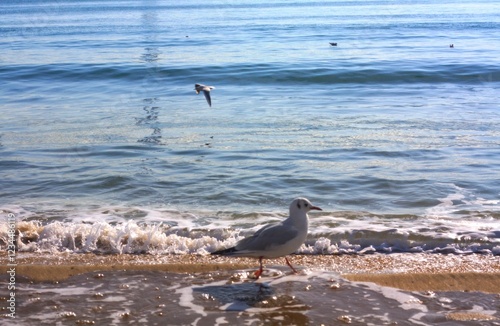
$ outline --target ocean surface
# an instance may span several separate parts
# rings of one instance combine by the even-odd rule
[[[436,253],[500,255],[500,2],[491,0],[313,1],[171,1],[93,0],[16,1],[4,0],[0,3],[0,248],[5,249],[13,220],[19,233],[18,252],[24,253],[167,254],[205,254],[230,245],[269,222],[286,218],[289,204],[297,196],[305,196],[324,211],[310,214],[309,237],[297,253],[310,254]],[[441,306],[463,302],[452,298],[415,310],[404,305],[413,300],[385,290],[352,283],[343,298],[351,298],[353,292],[381,303],[367,309],[366,325],[396,321],[420,324],[448,323],[428,317]],[[195,302],[221,295],[220,280],[210,280],[196,297],[197,286],[164,284],[180,299],[177,305],[193,312],[179,317],[178,324],[195,324],[207,313]],[[280,280],[272,280],[263,292],[246,284],[220,299],[222,310],[246,311],[249,305],[232,306],[234,294],[254,290],[268,298],[284,298],[280,305],[300,312],[311,298],[298,289],[272,296]],[[56,290],[37,289],[39,297],[71,294],[76,297],[97,285],[75,280]],[[42,309],[24,322],[75,320]],[[302,320],[301,313],[292,318],[294,324],[322,323],[331,310],[325,309]],[[195,82],[213,86],[211,107],[194,90]],[[119,324],[121,319],[110,316],[95,318],[106,324]],[[284,316],[267,316],[275,324],[287,324]],[[334,277],[320,273],[302,278],[324,280]],[[19,289],[21,295],[33,292],[28,283]],[[491,298],[477,301],[488,302],[482,309],[495,309]],[[212,324],[225,324],[227,317],[219,316]],[[273,307],[264,307],[256,313],[273,311]]]
[[[297,196],[307,197],[324,212],[311,215],[310,237],[299,253],[409,252],[500,253],[500,4],[496,1],[303,1],[270,3],[266,1],[184,1],[182,5],[164,1],[59,1],[3,1],[0,5],[0,116],[0,212],[5,219],[11,213],[25,234],[19,250],[118,253],[206,253],[233,242],[264,223],[286,218],[289,203]],[[211,108],[194,90],[195,82],[214,86]],[[6,224],[0,227],[5,237]]]

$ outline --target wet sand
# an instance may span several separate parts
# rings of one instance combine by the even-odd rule
[[[482,321],[495,325],[500,323],[500,313],[497,302],[500,297],[500,261],[498,256],[484,255],[398,254],[348,255],[293,255],[289,257],[299,274],[293,274],[282,259],[267,261],[263,276],[257,281],[250,277],[259,264],[253,259],[187,255],[108,255],[61,253],[18,253],[16,257],[16,320],[24,324],[48,323],[65,325],[84,324],[139,324],[212,325],[220,324],[277,325],[361,324],[366,325],[397,324],[402,325],[468,325],[472,322]],[[0,302],[3,314],[0,319],[0,325],[10,322],[7,286],[9,278],[6,254],[0,256],[1,275]]]
[[[498,256],[486,255],[399,254],[375,254],[371,255],[290,255],[291,263],[300,269],[322,270],[338,273],[348,280],[360,282],[373,282],[380,285],[412,291],[478,291],[490,293],[500,293],[500,260]],[[37,254],[32,253],[26,254],[20,253],[17,258],[16,276],[39,282],[48,281],[62,281],[71,276],[87,273],[103,271],[158,271],[176,273],[205,273],[255,268],[259,265],[255,259],[245,258],[235,258],[189,255],[165,255],[161,256],[145,255],[105,255],[64,253],[55,255]],[[284,266],[284,259],[266,260],[266,266]],[[1,254],[0,265],[2,270],[7,271],[6,254]]]

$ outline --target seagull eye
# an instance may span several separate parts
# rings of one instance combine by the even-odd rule
[[[305,207],[308,207],[308,203],[305,203]]]
[[[297,205],[298,209],[302,209],[301,208],[300,202],[297,202]]]

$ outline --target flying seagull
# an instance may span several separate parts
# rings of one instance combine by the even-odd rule
[[[286,256],[294,252],[303,244],[306,239],[308,231],[308,218],[307,213],[311,210],[323,210],[320,208],[312,205],[308,199],[304,198],[297,198],[292,201],[289,210],[289,217],[285,220],[281,222],[269,224],[261,228],[251,236],[241,240],[233,247],[211,253],[217,255],[243,257],[254,257],[259,259],[260,269],[254,273],[254,277],[258,279],[263,271],[262,259],[267,258],[276,258],[285,256],[286,263],[294,273],[298,273],[290,263]]]
[[[195,84],[195,90],[197,94],[199,94],[201,90],[202,91],[210,107],[211,107],[211,100],[210,91],[216,87],[210,86],[206,86],[202,84]]]

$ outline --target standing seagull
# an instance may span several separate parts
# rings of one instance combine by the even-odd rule
[[[212,255],[234,256],[241,257],[254,257],[259,258],[260,269],[254,273],[255,278],[259,278],[263,271],[262,259],[266,258],[276,258],[288,255],[294,252],[303,244],[306,239],[308,231],[308,218],[307,213],[311,210],[323,210],[320,208],[312,205],[308,199],[304,198],[297,198],[292,201],[289,209],[290,213],[288,218],[282,222],[269,224],[263,227],[251,236],[241,240],[233,247],[223,250],[213,252]],[[295,274],[297,272],[285,256],[286,263]]]
[[[206,86],[202,84],[195,84],[195,90],[198,95],[201,92],[199,91],[203,91],[205,97],[210,107],[211,107],[211,100],[210,91],[216,87],[210,86]]]

